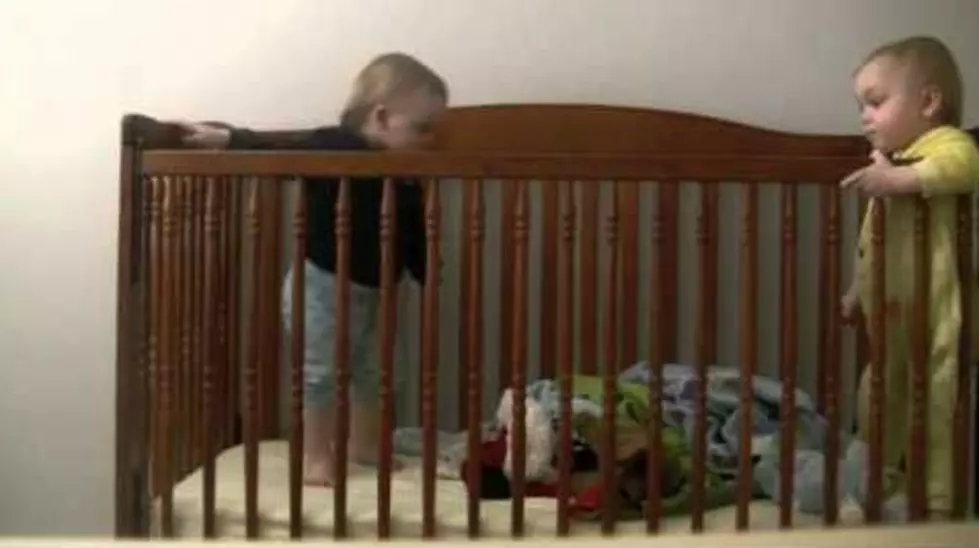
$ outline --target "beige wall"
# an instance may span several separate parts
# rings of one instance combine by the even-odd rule
[[[261,127],[324,123],[333,119],[353,72],[375,52],[401,48],[425,58],[451,81],[456,103],[551,101],[596,102],[688,110],[789,130],[852,132],[858,127],[847,78],[856,59],[876,42],[914,32],[937,33],[958,52],[968,89],[978,89],[979,5],[972,0],[862,0],[748,0],[736,3],[704,0],[528,1],[317,0],[85,1],[0,2],[1,143],[0,255],[6,259],[0,282],[0,346],[6,361],[0,372],[0,533],[105,533],[111,529],[112,504],[115,281],[118,119],[126,111],[138,111],[164,117],[215,118]],[[448,340],[442,348],[443,366],[450,371],[455,348]],[[811,351],[800,352],[801,371],[811,380]],[[978,103],[969,96],[967,120],[979,122]],[[720,307],[728,315],[735,305],[726,289]],[[734,340],[721,339],[724,360],[734,352]],[[454,292],[457,281],[449,275],[445,290]],[[811,224],[804,223],[805,238],[815,238]],[[454,376],[446,374],[444,388],[454,387]]]

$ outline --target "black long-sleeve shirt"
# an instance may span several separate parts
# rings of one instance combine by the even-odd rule
[[[383,188],[383,178],[350,178],[350,281],[368,287],[379,287],[381,267],[380,232],[380,211]],[[397,180],[396,240],[394,258],[395,277],[399,280],[405,267],[419,283],[424,283],[426,274],[426,246],[422,189],[416,181]],[[308,224],[307,259],[320,268],[333,274],[336,270],[336,246],[335,229],[336,203],[339,193],[339,178],[305,180]],[[287,143],[265,143],[259,134],[246,129],[233,129],[229,149],[277,150],[362,151],[371,150],[369,143],[360,135],[343,127],[328,127],[315,130],[302,139]]]

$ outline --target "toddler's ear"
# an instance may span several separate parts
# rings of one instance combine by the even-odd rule
[[[390,117],[390,111],[383,105],[375,105],[371,110],[369,118],[370,117],[377,128],[384,130],[389,129]]]
[[[933,118],[939,113],[944,102],[944,98],[942,92],[937,86],[928,86],[923,92],[923,114],[928,118]]]

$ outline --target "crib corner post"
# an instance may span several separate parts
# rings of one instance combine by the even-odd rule
[[[115,536],[120,537],[146,536],[148,529],[147,518],[148,506],[145,480],[148,476],[146,459],[142,458],[138,433],[146,430],[140,422],[144,415],[141,402],[145,400],[145,395],[141,389],[138,371],[140,364],[142,314],[140,294],[142,235],[145,221],[142,217],[143,192],[140,183],[139,153],[142,140],[139,136],[139,116],[127,115],[122,119],[117,272],[116,362],[116,410],[115,505]]]

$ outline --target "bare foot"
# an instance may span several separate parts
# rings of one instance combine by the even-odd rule
[[[328,458],[312,462],[308,462],[305,469],[304,485],[318,487],[332,487],[334,483],[334,463],[332,459]]]

